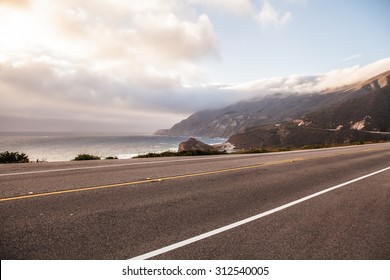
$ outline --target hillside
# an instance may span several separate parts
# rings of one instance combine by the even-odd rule
[[[251,127],[246,129],[243,133],[238,133],[230,137],[228,142],[232,144],[237,148],[246,149],[292,148],[300,148],[306,146],[315,146],[347,144],[371,141],[390,141],[390,75],[387,71],[386,75],[382,75],[363,84],[358,89],[354,88],[347,91],[359,93],[338,104],[329,105],[306,114],[300,118],[278,124]]]
[[[387,83],[381,83],[381,87],[376,79],[369,84],[363,85],[363,90],[365,93],[359,96],[349,99],[344,102],[306,114],[302,119],[308,122],[312,122],[312,125],[316,127],[334,129],[342,127],[349,127],[353,129],[368,131],[390,131],[390,73],[387,77]]]
[[[324,104],[332,104],[347,98],[349,94],[343,93],[336,95],[322,95],[318,94],[306,95],[297,95],[283,96],[277,94],[263,98],[254,99],[246,101],[241,101],[235,104],[221,109],[200,111],[192,115],[188,118],[176,124],[171,129],[159,130],[154,134],[158,135],[185,136],[227,137],[234,134],[244,132],[246,128],[261,125],[277,123],[286,121],[301,117],[303,114],[321,107]]]
[[[244,132],[249,128],[259,126],[287,122],[297,119],[312,120],[318,127],[335,128],[340,124],[351,121],[356,122],[362,121],[366,116],[370,116],[370,125],[365,125],[364,130],[372,130],[389,131],[389,123],[388,90],[390,83],[390,70],[380,75],[370,78],[363,82],[323,93],[309,94],[297,94],[293,93],[289,95],[276,94],[250,100],[245,100],[218,110],[206,110],[195,113],[186,119],[176,124],[172,128],[160,130],[154,134],[159,135],[184,136],[227,137]]]
[[[390,141],[390,134],[368,132],[354,129],[346,128],[335,130],[324,129],[309,127],[298,126],[297,123],[289,122],[279,125],[273,125],[261,126],[247,129],[244,133],[236,134],[230,137],[227,142],[231,143],[237,149],[258,149],[262,150],[273,149],[294,149],[308,147],[320,147],[336,145],[361,143],[366,142]]]

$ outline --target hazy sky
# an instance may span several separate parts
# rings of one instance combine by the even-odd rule
[[[152,132],[159,128],[167,128],[200,109],[224,106],[242,99],[274,92],[314,92],[354,82],[390,69],[390,1],[386,0],[138,0],[127,1],[119,0],[0,0],[0,131],[95,131]]]

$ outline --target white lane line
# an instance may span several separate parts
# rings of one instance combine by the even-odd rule
[[[199,235],[177,243],[155,250],[148,253],[131,258],[133,260],[143,260],[151,258],[156,256],[179,248],[190,244],[207,238],[229,230],[251,222],[264,217],[285,209],[308,200],[323,194],[356,182],[389,170],[390,170],[390,166],[388,167],[349,181],[326,189],[307,196],[302,198],[272,209],[267,211],[245,219],[225,226],[205,233]]]
[[[149,162],[144,162],[132,163],[122,164],[102,165],[94,166],[78,167],[70,168],[52,169],[42,170],[30,171],[20,172],[6,173],[0,174],[0,177],[4,176],[23,175],[30,174],[49,173],[53,172],[70,171],[82,170],[95,169],[104,168],[119,167],[126,166],[141,165],[145,165],[163,163],[170,163],[188,161],[192,161],[208,159],[213,159],[212,157],[210,158],[195,158],[189,159],[169,160],[165,160]],[[215,156],[214,159],[216,158]]]
[[[45,173],[82,170],[95,169],[105,168],[118,167],[130,166],[143,165],[157,164],[162,163],[173,163],[177,162],[198,161],[205,160],[222,159],[220,158],[229,159],[233,159],[233,160],[250,157],[268,156],[275,155],[273,156],[282,155],[286,153],[299,152],[297,151],[291,151],[289,152],[282,152],[275,154],[276,153],[256,154],[248,154],[240,155],[242,154],[232,155],[213,156],[201,157],[190,158],[184,159],[177,159],[165,160],[146,162],[137,162],[122,164],[100,165],[95,166],[77,167],[67,168],[53,169],[30,171],[7,173],[0,174],[0,177],[19,175],[23,175]],[[311,151],[309,150],[304,152]]]

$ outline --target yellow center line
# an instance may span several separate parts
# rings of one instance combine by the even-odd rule
[[[379,150],[378,148],[369,148],[362,150],[362,152],[372,151]]]
[[[64,190],[42,193],[28,195],[0,198],[0,202],[4,202],[9,201],[25,199],[48,196],[64,194],[79,192],[88,191],[118,187],[136,185],[154,182],[159,182],[177,179],[217,174],[235,171],[253,169],[262,167],[295,162],[309,160],[313,159],[326,158],[338,155],[340,154],[331,154],[333,155],[320,156],[316,156],[304,158],[296,158],[284,160],[269,162],[253,165],[229,168],[217,170],[209,171],[180,175],[165,177],[128,182],[112,184],[104,185],[100,186],[86,187],[74,189]]]

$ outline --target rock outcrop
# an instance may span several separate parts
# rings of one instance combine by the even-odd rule
[[[179,144],[178,151],[178,152],[187,151],[217,151],[217,149],[210,145],[204,143],[194,138],[189,138],[188,140],[183,142]]]

